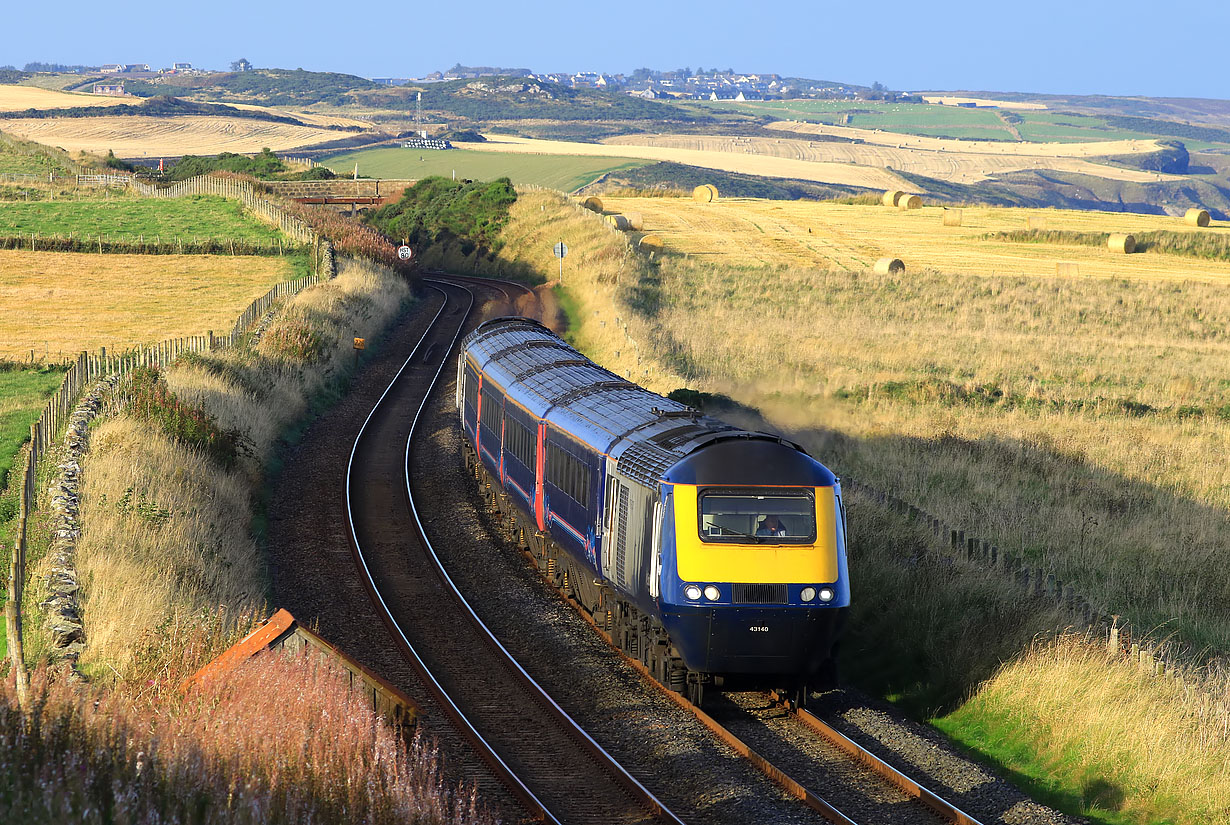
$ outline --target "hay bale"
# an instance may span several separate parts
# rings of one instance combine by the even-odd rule
[[[923,204],[920,196],[915,194],[902,194],[897,203],[898,208],[902,210],[908,210],[921,208]]]
[[[1074,262],[1058,262],[1056,265],[1056,274],[1059,276],[1068,276],[1073,277],[1079,275],[1079,264]]]
[[[887,190],[884,194],[881,199],[883,205],[891,207],[896,207],[900,199],[905,193],[898,190]]]
[[[1126,254],[1134,254],[1136,246],[1136,241],[1133,235],[1118,233],[1110,235],[1108,242],[1108,248],[1111,252]]]
[[[1032,230],[1042,230],[1046,228],[1046,219],[1042,217],[1027,217],[1027,229]]]
[[[905,271],[905,265],[901,259],[889,257],[884,257],[877,260],[874,266],[874,272],[877,274],[903,274]]]
[[[602,200],[594,195],[586,198],[582,201],[582,207],[601,214],[604,210],[604,206]]]
[[[606,215],[606,222],[622,231],[627,231],[630,227],[629,222],[625,216],[621,214]]]
[[[628,212],[623,214],[628,222],[631,229],[635,231],[641,231],[644,227],[644,223],[643,214],[640,212]]]
[[[642,236],[637,243],[638,249],[646,251],[661,251],[664,247],[664,243],[662,238],[658,235],[651,233]]]
[[[1188,225],[1200,227],[1208,227],[1210,224],[1210,215],[1208,211],[1197,208],[1191,208],[1186,211],[1185,217],[1185,221]]]
[[[960,227],[962,223],[963,214],[961,209],[945,209],[943,215],[943,226]]]
[[[717,200],[718,194],[716,187],[709,184],[703,184],[694,188],[692,195],[694,201],[704,203],[708,203]]]

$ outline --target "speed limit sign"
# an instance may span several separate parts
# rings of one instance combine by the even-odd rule
[[[412,250],[409,246],[403,245],[398,248],[397,253],[400,260],[410,260],[414,254]]]

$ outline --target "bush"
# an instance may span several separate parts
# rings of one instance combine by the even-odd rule
[[[236,456],[236,443],[234,435],[221,431],[213,418],[199,408],[183,403],[168,388],[157,367],[140,367],[132,372],[128,411],[136,417],[159,424],[171,438],[201,450],[225,466],[232,466]]]
[[[409,238],[412,244],[423,246],[456,241],[467,256],[477,248],[482,255],[499,250],[500,244],[499,234],[508,220],[509,208],[518,197],[509,178],[503,177],[493,181],[465,183],[434,176],[423,179],[405,191],[400,201],[377,210],[367,220],[389,236]]]

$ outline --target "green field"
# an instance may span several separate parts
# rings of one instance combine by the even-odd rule
[[[180,199],[151,199],[83,200],[71,202],[0,202],[0,236],[29,235],[101,235],[109,240],[166,239],[183,238],[216,239],[263,243],[275,242],[279,237],[279,232],[244,213],[239,203],[215,196],[194,196]]]
[[[419,179],[434,175],[449,177],[455,173],[457,179],[488,180],[506,176],[515,184],[531,184],[571,192],[592,182],[604,173],[647,165],[649,161],[626,158],[596,158],[489,152],[457,149],[447,150],[428,150],[397,148],[387,148],[346,153],[326,158],[321,162],[338,173],[352,173],[357,162],[360,175],[372,177],[399,179]]]
[[[31,424],[36,421],[48,399],[60,385],[63,379],[63,370],[58,368],[44,368],[22,369],[6,362],[0,362],[0,560],[7,570],[8,553],[11,549],[18,501],[17,480],[12,489],[7,489],[11,472],[19,450],[29,437]],[[0,650],[3,646],[3,630],[0,628]]]
[[[1010,127],[1000,116],[1005,110],[986,108],[971,109],[930,104],[890,103],[866,101],[787,100],[738,102],[714,101],[691,104],[713,111],[731,111],[761,116],[928,136],[988,140],[1015,140]],[[1042,110],[1019,110],[1011,112],[1022,121],[1013,124],[1025,142],[1083,142],[1131,139],[1151,139],[1165,135],[1111,127],[1103,118]],[[1191,151],[1213,145],[1201,141],[1183,139]],[[847,114],[850,118],[849,124],[842,122]]]

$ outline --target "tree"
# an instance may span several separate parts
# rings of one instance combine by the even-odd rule
[[[250,71],[253,65],[245,58],[241,58],[229,64],[232,72],[243,72]]]

